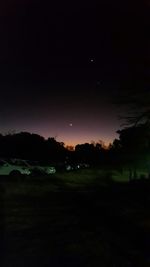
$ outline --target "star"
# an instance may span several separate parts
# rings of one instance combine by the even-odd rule
[[[74,125],[71,123],[68,125],[71,127]]]

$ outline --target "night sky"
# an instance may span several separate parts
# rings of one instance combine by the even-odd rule
[[[150,25],[149,16],[150,6],[147,1],[135,2],[129,1],[63,1],[5,0],[0,3],[0,96],[0,133],[27,131],[37,133],[45,137],[54,137],[68,145],[101,140],[105,141],[107,144],[117,137],[116,131],[121,127],[118,117],[122,112],[122,108],[113,105],[122,90],[132,87],[143,88],[148,85],[149,47],[149,33]]]

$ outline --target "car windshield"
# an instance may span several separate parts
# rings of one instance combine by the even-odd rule
[[[0,160],[0,166],[4,166],[6,162],[2,160]]]
[[[28,165],[26,161],[22,160],[11,159],[7,162],[9,162],[9,164],[16,165],[24,167],[28,167]]]

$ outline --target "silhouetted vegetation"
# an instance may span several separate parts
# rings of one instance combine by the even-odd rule
[[[149,107],[150,99],[150,94],[149,87],[148,89],[146,85],[145,87],[141,86],[139,89],[139,85],[134,87],[131,86],[131,83],[130,85],[126,84],[126,88],[120,92],[119,93],[117,96],[117,101],[115,98],[114,102],[118,104],[119,106],[123,106],[126,110],[125,115],[124,113],[123,119],[125,120],[125,124],[129,126],[136,126],[142,124],[149,125],[150,123],[150,105]]]
[[[60,266],[111,266],[123,267],[134,266],[138,267],[143,266],[149,266],[149,227],[149,197],[150,183],[145,178],[144,174],[139,175],[139,169],[145,169],[149,172],[150,136],[149,126],[145,124],[133,126],[118,131],[119,138],[114,140],[108,148],[104,147],[102,142],[96,143],[95,142],[75,145],[74,151],[66,148],[64,143],[59,142],[52,137],[46,139],[39,135],[26,132],[4,135],[0,135],[0,157],[26,159],[52,163],[56,165],[61,171],[49,176],[38,173],[32,176],[15,178],[11,177],[3,179],[0,182],[3,199],[5,203],[5,227],[6,237],[4,243],[4,261],[4,266],[8,266],[12,263],[19,267],[23,261],[23,266],[51,266],[55,267]],[[65,164],[69,166],[78,165],[87,165],[91,167],[86,169],[66,173],[62,171]],[[128,178],[137,182],[134,183],[125,183],[115,182],[113,178],[116,174],[123,178],[125,170],[128,174]],[[142,178],[143,181],[139,183],[138,178]]]
[[[149,172],[150,172],[149,162],[150,158],[150,135],[149,126],[145,124],[141,124],[139,125],[125,128],[121,130],[118,130],[119,138],[114,140],[112,144],[107,148],[101,142],[95,143],[96,142],[80,144],[76,145],[74,150],[68,150],[63,142],[58,142],[55,138],[51,137],[47,139],[37,134],[26,132],[11,134],[4,135],[0,134],[0,158],[17,158],[29,160],[34,160],[47,163],[52,163],[58,166],[61,171],[61,165],[63,168],[63,164],[68,164],[72,165],[77,164],[89,164],[90,167],[95,167],[111,169],[115,169],[121,173],[123,173],[124,168],[128,170],[130,179],[137,178],[137,172],[140,168],[144,168],[147,172],[147,176],[150,176]]]
[[[21,133],[2,135],[0,137],[0,156],[3,157],[17,158],[33,160],[38,160],[42,161],[44,160],[55,161],[62,160],[66,155],[67,151],[65,148],[63,143],[59,142],[58,142],[53,138],[49,138],[46,140],[41,136],[37,134],[33,134],[26,132],[21,132]]]
[[[4,135],[0,135],[0,157],[9,158],[19,158],[24,159],[44,161],[48,161],[54,163],[62,162],[75,163],[81,162],[90,164],[93,166],[100,165],[104,164],[106,151],[100,143],[89,144],[89,143],[82,144],[75,147],[75,150],[70,150],[66,148],[64,142],[58,142],[55,138],[51,137],[47,139],[37,134],[32,134],[28,132],[22,132],[20,133],[10,134]]]
[[[121,155],[123,163],[129,167],[130,173],[130,179],[134,178],[135,180],[137,177],[137,170],[141,168],[145,168],[149,169],[149,165],[150,143],[150,137],[149,126],[148,128],[145,124],[143,125],[138,125],[135,127],[131,127],[120,130],[118,132],[120,136]]]

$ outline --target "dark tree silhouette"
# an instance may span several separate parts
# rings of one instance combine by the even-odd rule
[[[41,136],[37,134],[25,132],[21,132],[21,133],[2,135],[0,135],[0,157],[11,158],[17,158],[33,160],[54,162],[57,161],[61,160],[65,160],[66,154],[66,150],[63,143],[59,142],[58,142],[53,138],[49,138],[46,140]]]
[[[140,124],[143,124],[150,125],[150,91],[148,87],[140,89],[136,88],[132,88],[120,91],[122,92],[118,94],[117,100],[113,101],[116,103],[121,106],[124,106],[126,110],[126,114],[120,118],[125,120],[125,125],[136,126]]]
[[[119,142],[120,156],[124,165],[128,166],[129,170],[129,179],[136,178],[137,178],[137,170],[142,167],[146,167],[149,168],[149,162],[150,142],[150,132],[148,127],[144,124],[140,125],[126,128],[118,131],[119,135]]]
[[[118,93],[118,98],[114,101],[122,107],[124,107],[124,116],[119,117],[125,121],[125,122],[122,126],[126,127],[118,131],[120,138],[121,152],[120,157],[121,155],[122,160],[130,165],[130,178],[135,177],[136,179],[137,174],[136,172],[137,166],[146,165],[146,163],[149,170],[148,163],[149,153],[150,131],[150,92],[146,84],[143,86],[142,82],[138,84],[134,83],[134,87],[131,82],[130,87],[127,83],[125,90],[123,89],[119,95]]]
[[[72,164],[87,163],[94,167],[103,167],[109,163],[109,155],[108,151],[104,146],[102,141],[98,143],[94,142],[77,145],[73,151],[68,150],[65,146],[63,142],[58,142],[54,137],[50,137],[46,139],[38,134],[26,132],[3,135],[0,134],[0,158],[17,158],[29,160],[34,161],[38,161],[41,163],[50,163],[58,165],[56,166],[67,164],[65,163]]]
[[[109,164],[110,168],[115,169],[122,173],[123,171],[123,167],[122,152],[122,148],[120,140],[116,139],[115,139],[112,144],[109,145],[109,149],[107,151],[108,156],[107,159],[107,164]]]
[[[94,143],[88,144],[90,143],[83,143],[85,144],[76,145],[75,150],[76,158],[81,162],[85,162],[90,164],[94,166],[98,165],[100,166],[103,162],[104,164],[105,154],[105,150],[100,143]]]
[[[64,143],[62,142],[57,142],[54,137],[49,137],[46,141],[46,156],[49,160],[57,162],[61,161],[65,161],[66,156],[67,154],[67,150],[64,146]]]

